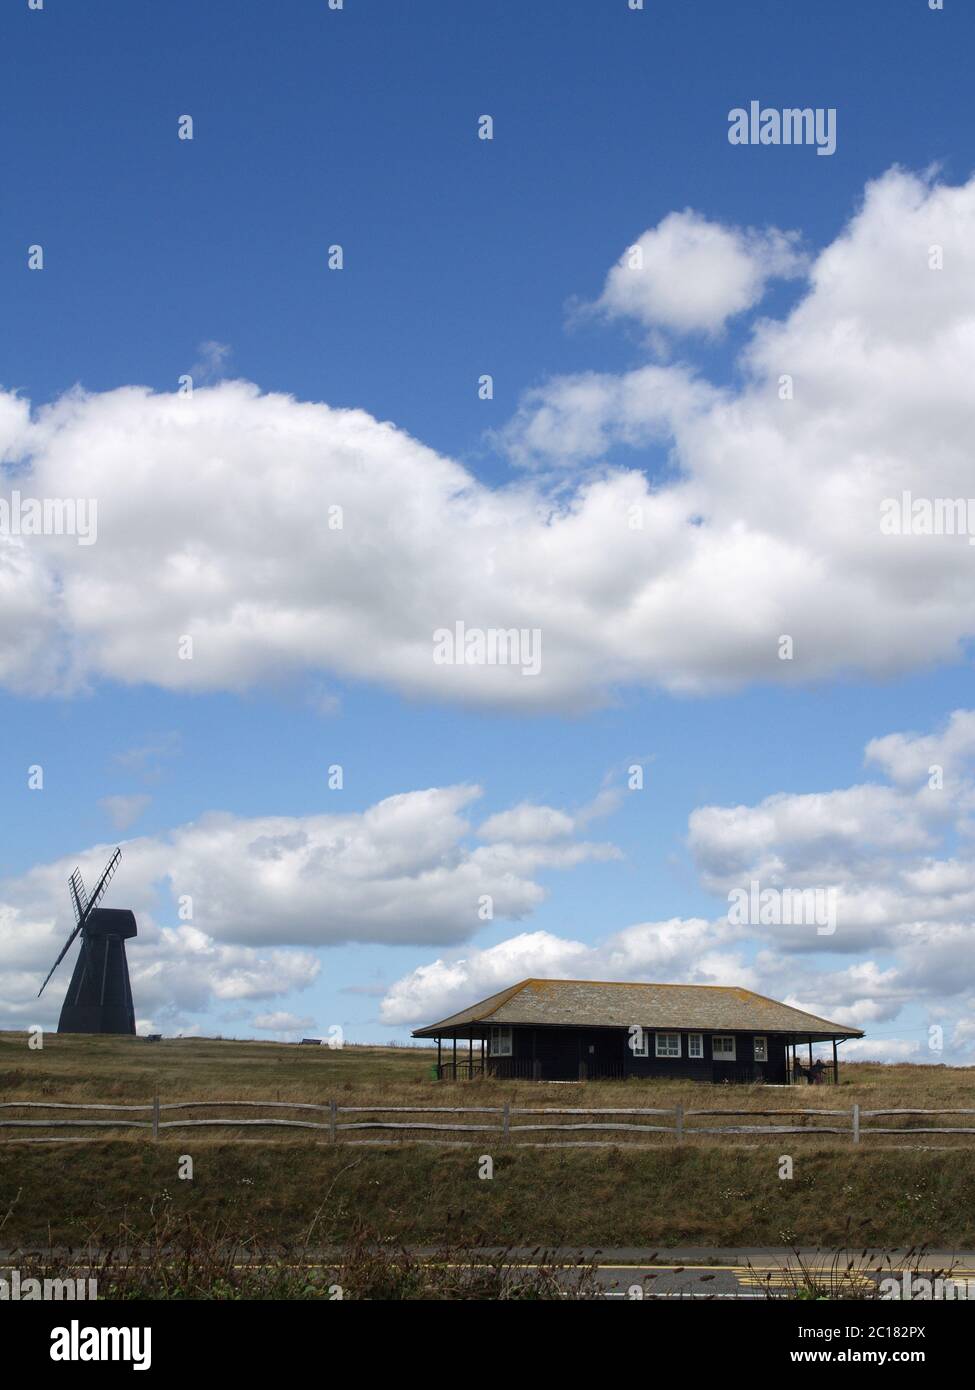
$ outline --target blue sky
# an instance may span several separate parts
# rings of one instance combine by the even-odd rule
[[[975,15],[957,0],[934,14],[923,0],[730,5],[606,0],[459,7],[441,0],[288,3],[59,4],[30,12],[24,0],[0,16],[2,156],[0,389],[32,407],[35,434],[11,413],[0,496],[31,477],[98,496],[104,525],[90,562],[57,546],[39,561],[59,600],[9,589],[11,620],[0,628],[0,764],[6,813],[0,852],[8,941],[0,1027],[33,1023],[30,983],[53,960],[68,904],[61,860],[95,865],[103,846],[130,840],[110,903],[131,897],[147,927],[130,952],[139,1017],[163,1028],[284,1037],[341,1024],[351,1039],[405,1038],[413,1024],[388,991],[438,959],[446,965],[411,993],[416,1012],[487,993],[498,969],[572,969],[560,940],[593,948],[580,967],[743,982],[857,1022],[876,1040],[928,1061],[927,1026],[942,1021],[963,1058],[974,982],[923,967],[945,950],[944,929],[969,930],[965,893],[938,916],[919,964],[917,902],[828,942],[728,941],[711,928],[688,929],[669,955],[657,923],[720,919],[729,877],[775,861],[768,882],[839,882],[876,900],[904,866],[967,860],[967,781],[946,828],[940,812],[863,860],[861,824],[911,822],[909,797],[857,811],[842,843],[772,829],[762,857],[747,827],[732,865],[708,823],[688,840],[692,813],[890,782],[865,745],[893,732],[935,733],[970,703],[970,586],[951,557],[937,573],[919,553],[864,574],[849,546],[840,500],[834,534],[802,536],[801,516],[762,517],[769,484],[721,455],[721,402],[745,396],[782,344],[761,322],[792,324],[785,341],[823,393],[824,323],[861,322],[865,355],[941,331],[904,295],[894,228],[942,226],[963,247],[973,140],[970,67]],[[320,931],[313,900],[332,891],[318,855],[298,866],[308,892],[301,922],[281,929],[272,884],[264,922],[237,931],[231,889],[196,914],[211,991],[186,984],[176,939],[155,953],[181,885],[166,878],[168,836],[216,811],[241,824],[290,817],[286,838],[319,816],[362,817],[386,798],[462,785],[481,787],[456,835],[417,849],[427,808],[408,806],[411,887],[394,926],[345,920]],[[705,531],[733,506],[771,542],[809,547],[786,606],[816,659],[788,674],[755,651],[781,632],[776,555],[757,550],[733,641],[695,624],[711,593],[675,563],[617,641],[613,545],[580,501],[589,482],[625,472],[664,490],[685,473],[707,488]],[[538,527],[503,558],[508,622],[530,620],[534,592],[562,611],[562,628],[537,617],[557,675],[538,697],[488,671],[440,688],[396,649],[404,609],[433,621],[478,620],[479,555],[446,539],[457,474],[425,491],[440,458],[477,486],[477,507],[530,490],[532,505],[582,509],[548,592],[546,540]],[[342,493],[342,426],[231,396],[206,404],[233,381],[395,425],[394,443],[370,426],[356,448],[383,461],[367,489],[377,509],[348,534],[358,565],[319,576],[311,549],[288,570],[297,517],[320,504],[316,465]],[[201,588],[253,582],[260,641],[237,612],[200,680],[164,663],[153,644],[174,591],[164,557],[182,549],[182,508],[201,538],[192,548]],[[518,877],[512,912],[485,923],[423,898],[481,844],[476,827],[522,803],[575,815],[571,833],[505,838],[479,883]],[[611,308],[603,287],[625,248],[687,208],[697,220],[658,242],[662,282],[716,275],[706,326],[689,330],[660,306]],[[713,395],[680,418],[632,425],[600,406],[601,448],[588,448],[592,420],[557,392],[588,372],[618,382],[657,368],[668,400],[692,379]],[[749,102],[837,109],[838,149],[730,146],[728,112]],[[965,403],[940,400],[939,429],[919,392],[917,479],[943,474],[942,496],[964,486]],[[865,444],[860,414],[818,394],[837,478],[884,469],[908,427]],[[679,260],[685,241],[700,227],[724,229],[761,283],[740,313],[723,304],[725,262]],[[169,396],[190,372],[202,424],[170,455],[165,420],[144,396],[113,404],[125,386]],[[806,424],[780,454],[816,521],[824,463]],[[375,586],[374,627],[330,629],[344,573],[358,594]],[[796,266],[765,279],[771,252],[746,230],[795,232]],[[560,400],[556,442],[524,467],[533,418]],[[972,350],[965,288],[938,310],[957,332],[959,373]],[[739,583],[718,542],[701,560],[716,598]],[[209,834],[175,859],[195,883],[220,849]],[[533,932],[552,939],[475,968],[455,964]],[[649,954],[615,955],[604,942],[645,923]],[[848,300],[811,269],[835,242]],[[175,634],[217,622],[182,591]],[[572,571],[599,571],[573,625]],[[865,189],[899,166],[916,185],[887,184],[864,213]],[[880,495],[918,482],[892,464]],[[305,966],[275,971],[278,950],[307,953]],[[385,829],[368,848],[388,882]],[[789,316],[819,289],[811,327]],[[625,789],[631,764],[646,766],[644,791]],[[140,992],[139,951],[160,967]],[[26,270],[28,246],[44,245],[43,272]],[[43,792],[26,790],[30,764],[44,766]],[[269,636],[292,621],[315,641]],[[494,140],[476,139],[481,114],[494,116]],[[59,672],[41,674],[42,653],[58,648]],[[477,398],[481,373],[493,374],[494,399]],[[326,266],[331,244],[343,245],[343,271]],[[184,113],[193,116],[193,141],[176,138]],[[399,557],[397,533],[421,536]]]

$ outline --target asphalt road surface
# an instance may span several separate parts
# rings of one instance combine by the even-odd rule
[[[599,1249],[519,1250],[481,1252],[485,1262],[503,1256],[513,1270],[559,1267],[566,1288],[570,1291],[583,1266],[590,1265],[604,1298],[742,1299],[795,1296],[812,1280],[820,1287],[839,1289],[848,1297],[875,1297],[879,1281],[892,1277],[901,1281],[906,1270],[915,1278],[951,1279],[960,1298],[975,1300],[975,1251],[854,1251],[842,1253],[781,1248],[694,1249]],[[432,1249],[412,1252],[435,1263],[437,1256]]]
[[[489,1265],[500,1260],[516,1276],[521,1270],[527,1278],[540,1268],[557,1271],[557,1278],[570,1297],[587,1267],[592,1270],[592,1278],[604,1299],[757,1299],[794,1297],[811,1280],[821,1287],[839,1289],[848,1297],[873,1297],[880,1280],[893,1277],[901,1281],[906,1270],[915,1278],[951,1279],[958,1298],[975,1300],[975,1250],[853,1251],[791,1250],[785,1247],[648,1249],[540,1248],[488,1249],[471,1252],[471,1263]],[[301,1263],[304,1269],[341,1267],[341,1250],[322,1250]],[[422,1262],[437,1266],[445,1262],[442,1251],[414,1248],[409,1253]],[[0,1277],[7,1268],[17,1267],[25,1251],[0,1250]],[[63,1257],[68,1268],[78,1259],[64,1251],[32,1250],[28,1253],[51,1260]],[[464,1261],[450,1261],[456,1269],[470,1268],[465,1252]],[[264,1264],[268,1260],[256,1258],[249,1263]]]

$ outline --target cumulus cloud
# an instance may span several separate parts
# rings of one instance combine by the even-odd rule
[[[944,730],[928,735],[896,733],[871,740],[866,747],[865,760],[881,769],[891,780],[902,785],[915,786],[931,780],[933,770],[940,769],[946,778],[949,796],[957,785],[957,779],[969,771],[975,756],[975,711],[958,710],[952,714]]]
[[[573,813],[546,805],[524,802],[488,818],[478,828],[478,836],[486,840],[536,844],[565,838],[583,830],[595,819],[612,813],[620,804],[621,794],[617,788],[606,787],[602,790],[594,800]]]
[[[738,984],[818,1015],[876,1032],[856,1054],[889,1060],[917,1054],[918,1060],[943,1060],[927,1043],[927,1026],[941,1027],[957,1061],[975,1054],[975,866],[952,850],[960,834],[968,833],[975,783],[970,736],[974,712],[961,710],[930,734],[892,734],[868,743],[866,760],[888,771],[892,783],[864,783],[826,793],[775,794],[752,806],[699,807],[689,816],[688,839],[704,888],[725,900],[720,916],[640,923],[589,945],[546,932],[525,932],[484,950],[447,953],[407,974],[388,989],[381,1014],[387,1024],[429,1023],[528,976]],[[728,919],[728,893],[755,884],[761,890],[828,890],[835,894],[835,931],[821,936],[817,923]],[[931,758],[940,759],[952,773],[941,788],[916,782]],[[882,1034],[893,1023],[907,1031],[908,1018],[921,1040],[893,1042]]]
[[[801,275],[806,263],[798,247],[798,235],[772,228],[764,231],[726,227],[689,209],[667,215],[656,227],[648,230],[626,251],[610,272],[597,307],[611,317],[633,317],[650,328],[662,328],[678,333],[715,333],[733,316],[753,307],[763,296],[768,280]]]
[[[320,974],[320,961],[309,951],[234,946],[218,942],[205,932],[186,924],[154,930],[147,918],[145,951],[133,944],[129,956],[134,995],[138,995],[139,1005],[170,1016],[175,1011],[199,1013],[217,1002],[262,1000],[308,988]]]
[[[252,1021],[254,1027],[262,1031],[268,1031],[276,1033],[290,1033],[310,1027],[314,1024],[314,1018],[307,1016],[300,1016],[284,1011],[276,1011],[267,1013],[255,1015]]]
[[[593,946],[542,931],[520,934],[486,949],[471,951],[453,960],[440,958],[409,973],[390,987],[381,1006],[381,1018],[388,1024],[433,1022],[525,978],[626,980],[679,978],[688,983],[747,984],[753,975],[743,960],[726,950],[740,933],[727,925],[696,919],[672,919],[668,921],[634,925]]]
[[[132,386],[103,393],[72,392],[32,416],[17,396],[0,393],[0,457],[8,462],[0,495],[97,499],[98,543],[0,532],[0,683],[19,692],[72,691],[103,680],[152,683],[170,690],[239,690],[273,680],[368,680],[427,698],[517,709],[583,709],[635,684],[688,692],[724,690],[755,681],[798,682],[843,673],[889,674],[957,658],[975,631],[971,591],[973,553],[964,536],[888,535],[880,529],[881,504],[900,495],[968,497],[975,416],[975,181],[952,187],[895,170],[870,185],[847,227],[811,261],[801,298],[783,317],[749,321],[744,351],[718,387],[687,362],[556,379],[527,396],[503,437],[515,461],[538,469],[505,486],[487,487],[465,468],[366,413],[264,393],[244,382],[221,382],[179,397]],[[795,248],[678,214],[649,233],[650,293],[629,301],[620,269],[609,277],[607,308],[674,325],[685,304],[689,327],[707,328],[759,294],[764,252],[778,274]],[[459,622],[468,628],[540,631],[542,667],[435,663],[433,632]],[[696,303],[694,277],[674,277],[674,302],[662,299],[666,267],[690,251],[715,268],[703,306]],[[929,269],[932,246],[942,247],[944,269]],[[779,657],[783,633],[795,643],[791,661]]]
[[[483,823],[478,832],[480,837],[488,840],[545,841],[562,838],[571,834],[574,827],[573,817],[564,811],[547,806],[522,803],[507,811],[496,814]]]
[[[140,934],[128,953],[138,1007],[159,1016],[164,1010],[201,1011],[209,1002],[267,998],[308,986],[319,972],[314,947],[352,942],[455,945],[469,939],[482,924],[482,908],[490,902],[494,920],[519,920],[529,915],[546,896],[537,874],[620,856],[614,845],[565,837],[555,844],[525,838],[477,845],[468,812],[481,794],[475,785],[415,791],[389,797],[358,813],[243,818],[215,812],[161,835],[139,837],[124,844],[122,867],[112,886],[112,902],[135,910]],[[31,1001],[73,926],[66,881],[77,860],[72,855],[0,884],[0,1017],[54,1017],[71,970],[67,961],[37,1006]],[[78,856],[87,882],[93,882],[109,857],[110,846],[98,846]]]
[[[579,469],[619,446],[644,450],[649,445],[667,446],[696,419],[706,415],[721,400],[721,393],[684,366],[643,366],[620,376],[592,371],[554,379],[524,395],[511,422],[498,435],[499,444],[517,466],[531,470]],[[656,495],[661,504],[669,498],[674,504],[674,510],[660,519],[676,534],[688,521],[683,497],[674,492]],[[637,474],[627,480],[638,485],[636,491],[624,494],[622,501],[632,508],[642,507],[647,495]],[[629,514],[643,519],[641,511]]]
[[[254,948],[220,943],[203,931],[186,924],[159,928],[148,911],[137,911],[139,934],[126,951],[141,1033],[167,1027],[189,1030],[188,1018],[220,1005],[263,1000],[308,988],[320,974],[321,964],[311,951]],[[53,902],[37,911],[0,901],[0,1027],[19,1028],[35,1023],[54,1028],[75,958],[70,952],[40,999],[36,998],[38,988],[67,938],[67,923],[56,919],[59,913]],[[131,907],[137,900],[129,893],[124,900]],[[3,884],[0,892],[10,893],[9,885]]]
[[[975,866],[954,851],[959,836],[968,832],[975,787],[973,712],[957,710],[941,729],[925,735],[897,733],[869,741],[865,759],[886,772],[893,784],[863,784],[823,794],[778,794],[752,807],[700,807],[690,816],[688,842],[706,886],[719,894],[757,882],[764,889],[824,887],[835,892],[836,933],[822,937],[806,924],[758,931],[769,949],[759,962],[765,976],[787,984],[797,968],[793,952],[861,954],[867,958],[829,975],[808,964],[803,988],[831,1002],[834,1011],[846,1009],[865,1022],[894,1019],[911,1002],[929,1008],[936,1023],[965,1016],[975,1002]],[[927,776],[933,762],[945,767],[944,784]]]
[[[887,787],[867,784],[820,794],[774,794],[756,806],[705,807],[694,810],[689,819],[689,841],[707,886],[720,893],[740,884],[742,873],[780,884],[786,872],[803,884],[845,873],[891,855],[918,854],[936,845],[936,822],[948,808],[933,792],[909,796]]]
[[[821,938],[815,925],[776,926],[773,937],[780,948],[848,953],[896,947],[916,978],[926,978],[933,991],[951,987],[952,972],[959,987],[975,987],[975,971],[951,970],[950,960],[964,945],[954,933],[968,934],[975,923],[975,869],[951,851],[958,833],[966,829],[975,782],[958,774],[952,790],[926,785],[917,789],[867,783],[827,793],[771,795],[756,806],[700,807],[690,814],[688,842],[705,887],[722,896],[757,882],[761,889],[820,889],[835,894],[836,933]]]

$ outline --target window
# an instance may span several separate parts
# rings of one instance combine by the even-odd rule
[[[633,1057],[649,1057],[649,1039],[646,1031],[642,1026],[632,1025],[629,1031],[629,1044]]]
[[[681,1056],[680,1037],[679,1033],[656,1033],[655,1038],[655,1052],[657,1057],[673,1058]]]
[[[767,1038],[763,1036],[754,1036],[754,1061],[767,1062]]]
[[[703,1058],[703,1035],[699,1033],[692,1033],[688,1035],[688,1058]]]
[[[493,1056],[506,1057],[512,1056],[512,1032],[511,1027],[491,1026],[489,1030],[489,1055]]]
[[[715,1060],[735,1060],[735,1039],[733,1035],[714,1035],[712,1039],[712,1055]]]

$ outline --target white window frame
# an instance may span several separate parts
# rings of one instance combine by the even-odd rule
[[[755,1035],[753,1039],[753,1056],[755,1061],[764,1063],[768,1061],[768,1045],[767,1036],[763,1035]],[[761,1052],[758,1050],[761,1044]]]
[[[511,1026],[497,1025],[491,1025],[489,1029],[488,1048],[489,1056],[496,1057],[511,1057],[513,1053],[513,1039]]]
[[[641,1026],[638,1031],[631,1032],[629,1038],[629,1043],[631,1050],[633,1056],[639,1058],[649,1058],[649,1037],[648,1030]]]
[[[689,1033],[687,1036],[687,1055],[689,1059],[703,1059],[704,1055],[704,1042],[702,1033]]]
[[[734,1035],[712,1035],[712,1058],[716,1061],[736,1061],[736,1041]],[[718,1043],[730,1042],[731,1048],[730,1052],[719,1050]]]
[[[679,1032],[668,1032],[664,1033],[655,1033],[655,1055],[658,1058],[677,1059],[681,1058],[681,1036]],[[665,1040],[676,1040],[676,1050],[672,1050],[668,1047],[662,1048],[661,1043]]]

